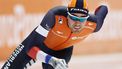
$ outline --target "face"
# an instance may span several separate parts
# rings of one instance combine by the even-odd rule
[[[73,33],[77,33],[81,31],[85,25],[86,21],[88,17],[85,16],[85,14],[77,13],[72,13],[70,16],[70,12],[67,18],[68,18],[68,25]],[[72,15],[73,15],[73,16],[72,17]],[[74,16],[75,16],[75,17],[74,18]]]

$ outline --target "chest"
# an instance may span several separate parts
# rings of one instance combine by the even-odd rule
[[[59,48],[59,46],[64,47],[66,47],[75,43],[80,42],[78,41],[82,40],[95,30],[96,26],[96,23],[88,22],[86,24],[82,30],[80,31],[82,32],[76,33],[72,33],[70,28],[68,26],[67,22],[67,18],[63,16],[56,16],[55,19],[55,25],[54,26],[50,31],[46,39],[45,40],[45,44],[49,47],[54,48],[58,46]]]

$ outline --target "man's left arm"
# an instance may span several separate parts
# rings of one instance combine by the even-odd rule
[[[95,11],[94,15],[95,15],[97,26],[94,32],[96,32],[100,30],[104,22],[104,18],[105,19],[108,12],[108,9],[106,5],[100,5]]]

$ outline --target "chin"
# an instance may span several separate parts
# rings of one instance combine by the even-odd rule
[[[76,30],[72,30],[73,32],[78,33],[82,30],[80,29]]]

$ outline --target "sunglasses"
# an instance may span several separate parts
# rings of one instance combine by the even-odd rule
[[[85,22],[88,18],[90,16],[80,17],[73,15],[68,12],[69,18],[70,18],[75,21]]]

